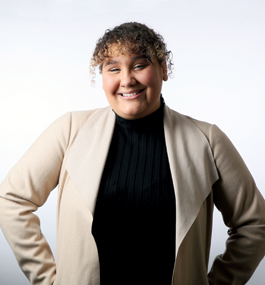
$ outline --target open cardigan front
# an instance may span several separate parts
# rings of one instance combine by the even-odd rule
[[[99,186],[109,149],[115,125],[115,116],[110,107],[89,111],[68,113],[57,120],[47,129],[13,168],[0,186],[0,225],[15,254],[20,266],[32,284],[73,284],[100,285],[99,263],[97,247],[91,231]],[[165,106],[164,121],[165,140],[176,199],[176,257],[172,285],[215,284],[245,284],[264,255],[265,249],[265,203],[243,161],[229,140],[218,127],[182,115]],[[56,265],[50,249],[44,237],[40,232],[38,219],[32,212],[44,204],[50,193],[58,184],[57,242]],[[230,229],[225,253],[217,257],[209,274],[208,268],[212,223],[212,212],[214,203],[222,213],[225,223]]]

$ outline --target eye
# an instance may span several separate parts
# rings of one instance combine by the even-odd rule
[[[116,73],[120,71],[120,69],[116,68],[111,68],[109,71],[109,72],[114,73]]]
[[[134,69],[139,70],[143,69],[147,66],[146,65],[142,64],[136,64],[134,67]]]

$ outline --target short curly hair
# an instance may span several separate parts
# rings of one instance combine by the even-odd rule
[[[90,71],[94,76],[92,82],[94,81],[95,73],[95,69],[98,65],[100,72],[102,71],[102,65],[105,59],[111,57],[113,44],[115,47],[115,51],[122,55],[131,54],[137,54],[144,55],[151,63],[153,58],[156,58],[161,65],[165,62],[167,64],[168,74],[169,76],[172,75],[173,66],[172,57],[172,52],[168,51],[165,43],[163,37],[152,29],[143,24],[135,22],[127,22],[115,27],[111,31],[110,29],[106,30],[104,35],[98,40],[94,51],[91,60],[90,67]]]

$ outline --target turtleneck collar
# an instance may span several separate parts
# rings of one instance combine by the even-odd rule
[[[139,129],[152,128],[157,128],[159,123],[163,122],[164,110],[164,105],[165,105],[163,97],[162,98],[162,94],[160,98],[161,102],[160,107],[154,112],[150,114],[149,115],[139,119],[131,120],[123,118],[115,113],[114,111],[116,118],[116,123],[122,127],[127,128],[135,128]]]

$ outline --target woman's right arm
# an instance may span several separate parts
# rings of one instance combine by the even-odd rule
[[[0,226],[15,255],[20,267],[32,284],[38,284],[47,285],[53,284],[56,274],[56,268],[53,255],[49,246],[44,236],[41,231],[39,218],[33,212],[35,211],[45,203],[51,191],[57,186],[61,168],[65,152],[68,146],[71,128],[71,113],[68,113],[55,121],[34,143],[21,159],[11,170],[0,186]]]

